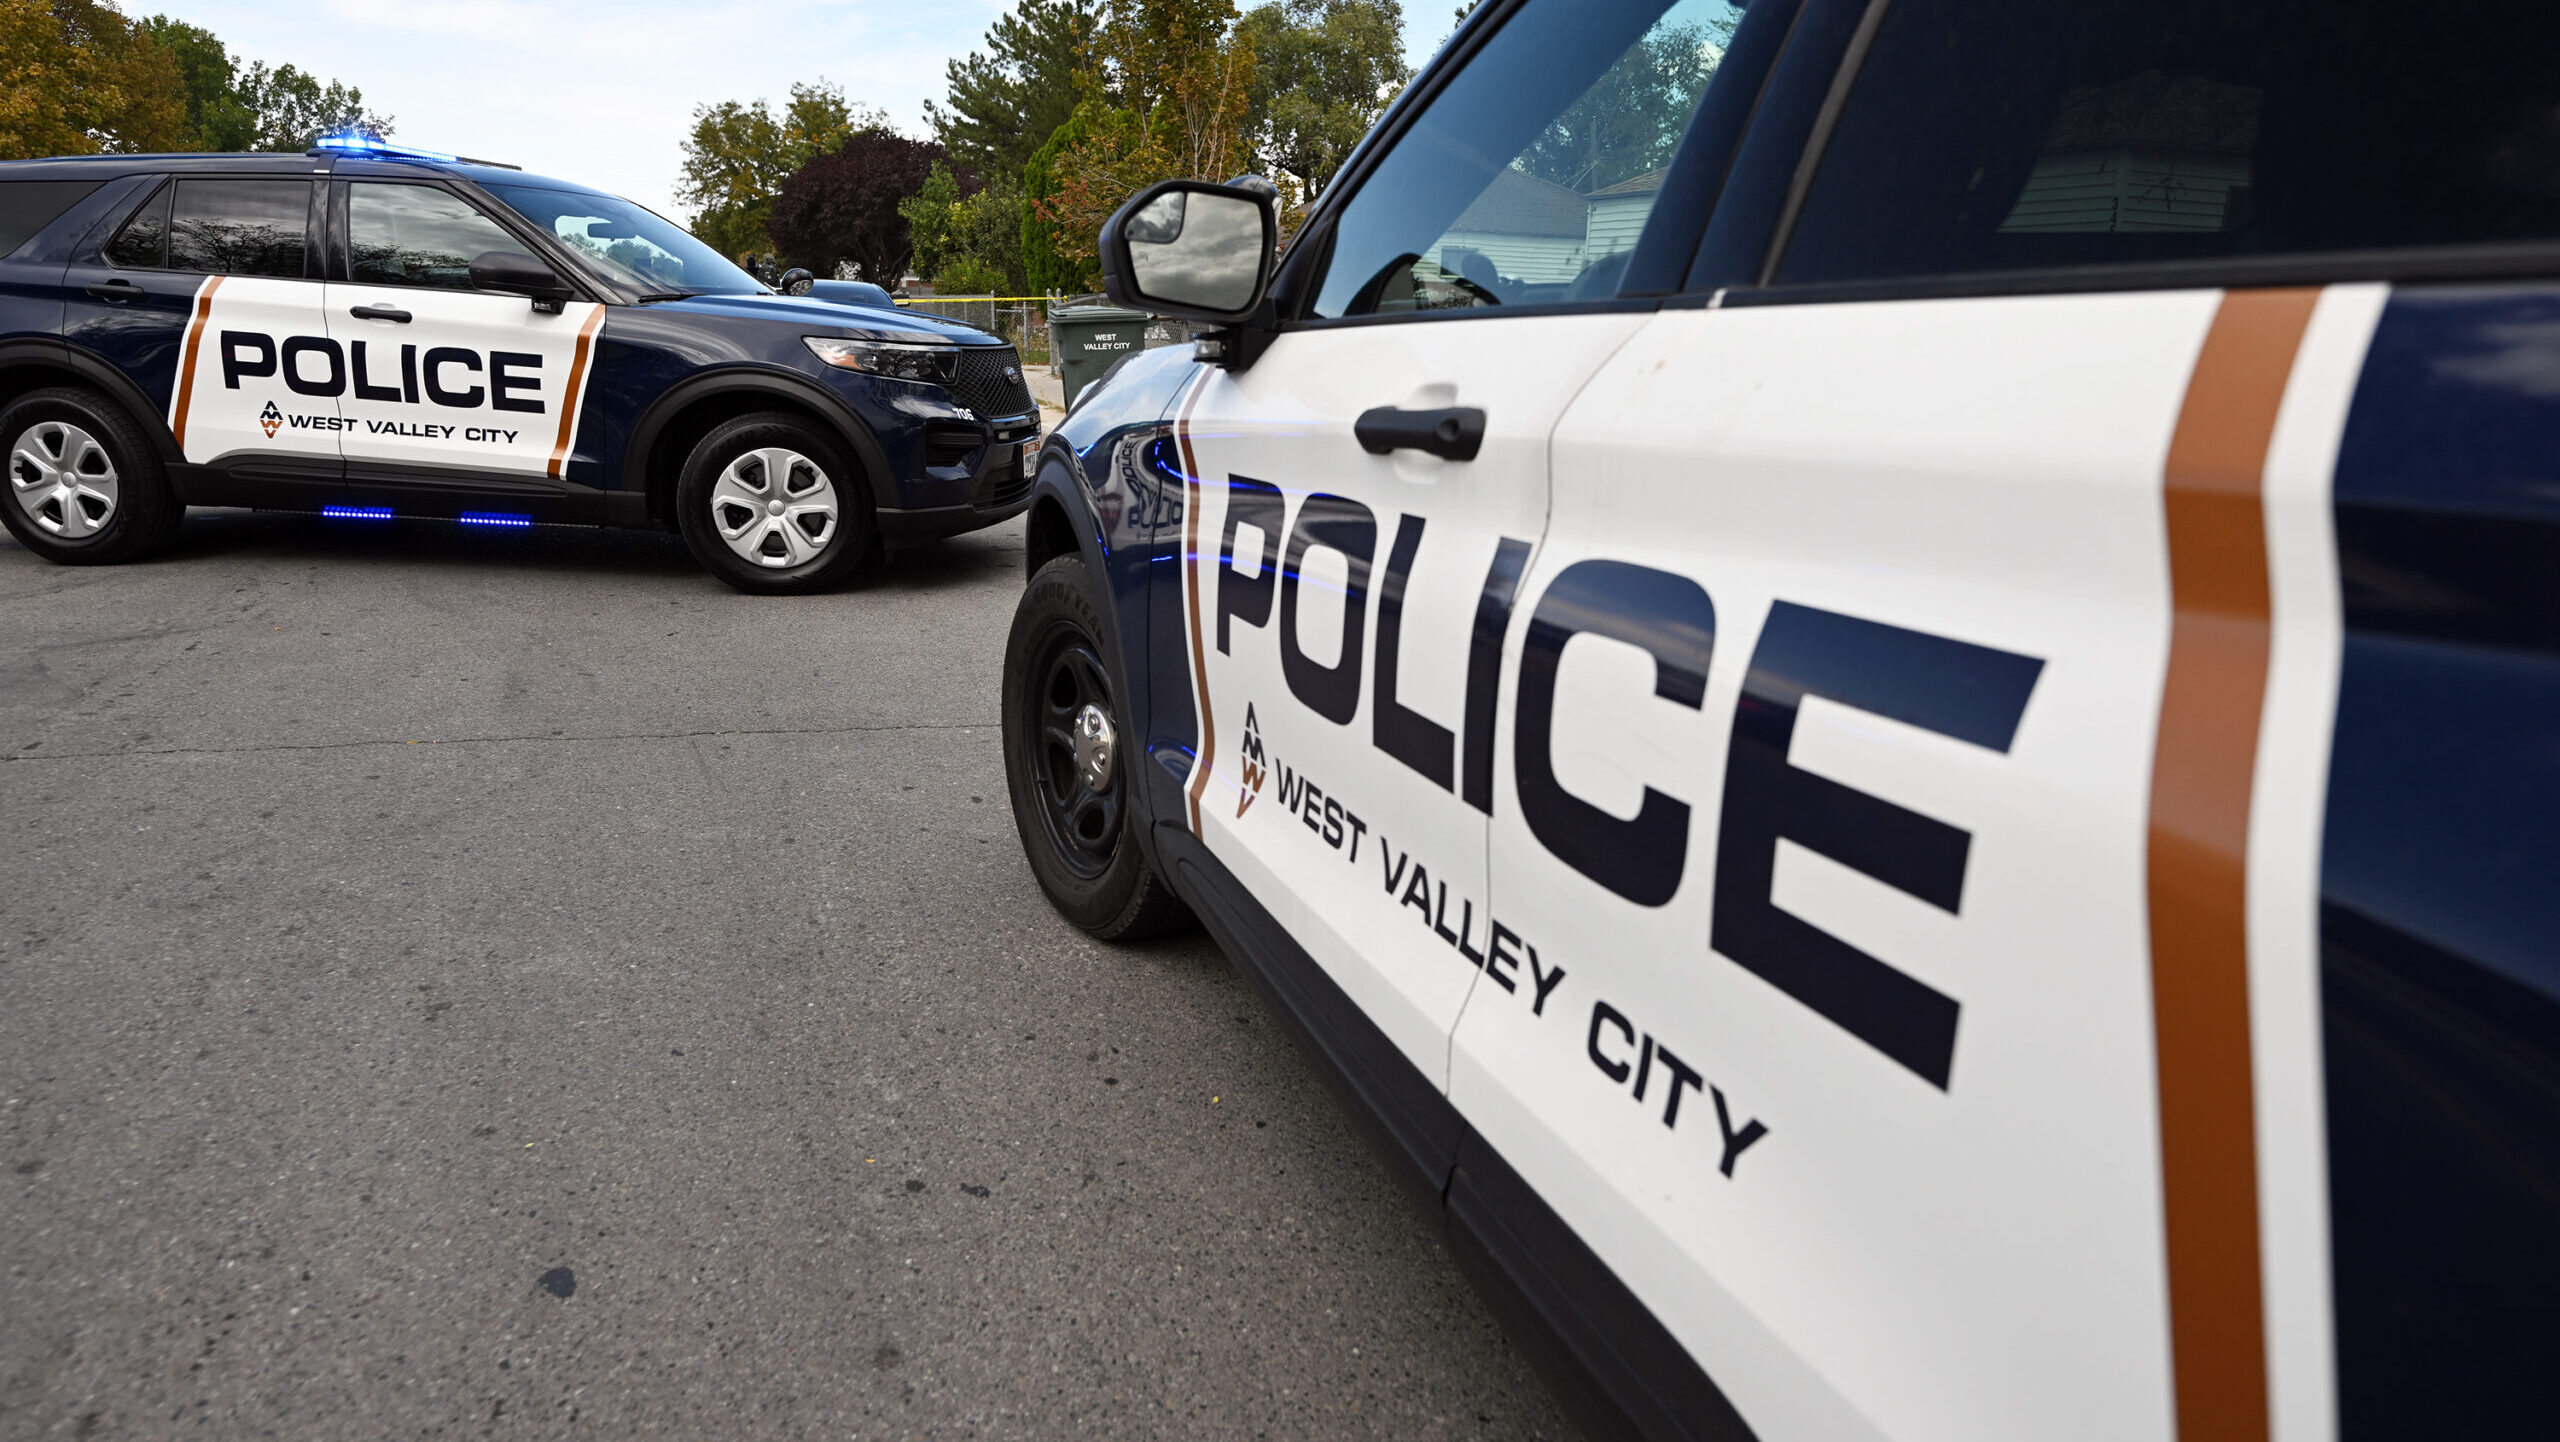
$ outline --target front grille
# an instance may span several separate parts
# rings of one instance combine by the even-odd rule
[[[987,503],[998,506],[1007,505],[1019,500],[1030,491],[1036,477],[1031,467],[1017,465],[999,473]]]
[[[1034,409],[1027,383],[1022,375],[1015,349],[1007,345],[998,347],[968,347],[960,350],[957,372],[951,388],[965,405],[985,419],[1026,414]]]

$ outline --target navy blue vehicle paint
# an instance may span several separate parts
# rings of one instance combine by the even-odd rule
[[[693,443],[721,420],[760,409],[800,412],[832,431],[858,466],[880,535],[891,545],[979,528],[1021,512],[1031,489],[1017,449],[1040,425],[1011,346],[932,314],[881,307],[876,287],[832,284],[806,298],[740,291],[668,299],[631,289],[505,201],[505,189],[597,196],[587,188],[498,167],[389,152],[381,154],[94,156],[0,165],[0,183],[25,182],[62,210],[0,258],[0,398],[50,384],[86,385],[114,396],[162,451],[180,499],[192,504],[391,507],[396,513],[458,515],[457,506],[562,521],[672,526],[672,486]],[[348,282],[348,186],[356,182],[396,182],[442,189],[476,208],[607,312],[597,335],[576,432],[554,478],[410,462],[346,461],[311,453],[224,457],[200,466],[184,462],[166,421],[201,273],[112,264],[102,251],[135,212],[176,179],[213,177],[296,183],[311,192],[301,280]],[[804,342],[811,335],[961,347],[961,375],[948,387],[844,369],[817,359]]]
[[[1186,815],[1183,793],[1198,742],[1197,711],[1188,688],[1190,670],[1179,583],[1148,584],[1154,570],[1177,572],[1182,562],[1187,481],[1170,417],[1179,395],[1198,373],[1189,347],[1134,351],[1079,397],[1077,406],[1046,442],[1032,500],[1026,563],[1032,573],[1055,556],[1078,552],[1106,590],[1100,610],[1117,635],[1104,638],[1126,673],[1121,678],[1124,732],[1144,739],[1148,764],[1136,767],[1132,803],[1143,823],[1182,823]]]
[[[2560,856],[2560,566],[2560,286],[2402,289],[2380,318],[2342,440],[2333,497],[2346,623],[2326,817],[2322,881],[2322,980],[2341,1436],[2523,1435],[2543,1428],[2550,1298],[2560,1291],[2560,891],[2551,873]]]

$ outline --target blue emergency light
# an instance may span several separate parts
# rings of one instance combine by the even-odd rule
[[[463,513],[458,518],[460,524],[467,525],[512,528],[528,528],[534,523],[529,515],[503,513]]]
[[[478,165],[504,169],[521,170],[517,165],[433,151],[394,143],[363,131],[349,131],[319,136],[308,153],[312,155],[360,155],[391,159],[405,159]]]
[[[349,506],[324,506],[320,512],[325,518],[357,520],[394,520],[393,510],[387,507]]]

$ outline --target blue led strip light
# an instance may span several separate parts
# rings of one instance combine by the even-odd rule
[[[458,519],[460,524],[469,525],[516,528],[529,528],[533,519],[527,515],[500,513],[464,513]]]
[[[392,510],[387,507],[341,506],[324,506],[321,513],[324,517],[338,519],[367,520],[390,520],[394,518]]]

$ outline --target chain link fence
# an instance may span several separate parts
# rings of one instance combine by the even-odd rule
[[[898,300],[902,308],[930,312],[1007,340],[1015,346],[1025,364],[1048,366],[1054,364],[1046,314],[1055,297],[951,296],[932,295]]]
[[[1014,345],[1025,364],[1043,366],[1058,374],[1058,359],[1053,346],[1049,317],[1054,310],[1077,305],[1111,304],[1101,295],[1066,295],[1054,292],[1044,296],[1014,297],[987,295],[920,296],[898,299],[898,306],[936,314],[1004,339]],[[1189,342],[1203,327],[1155,316],[1147,321],[1145,344],[1150,347]]]

